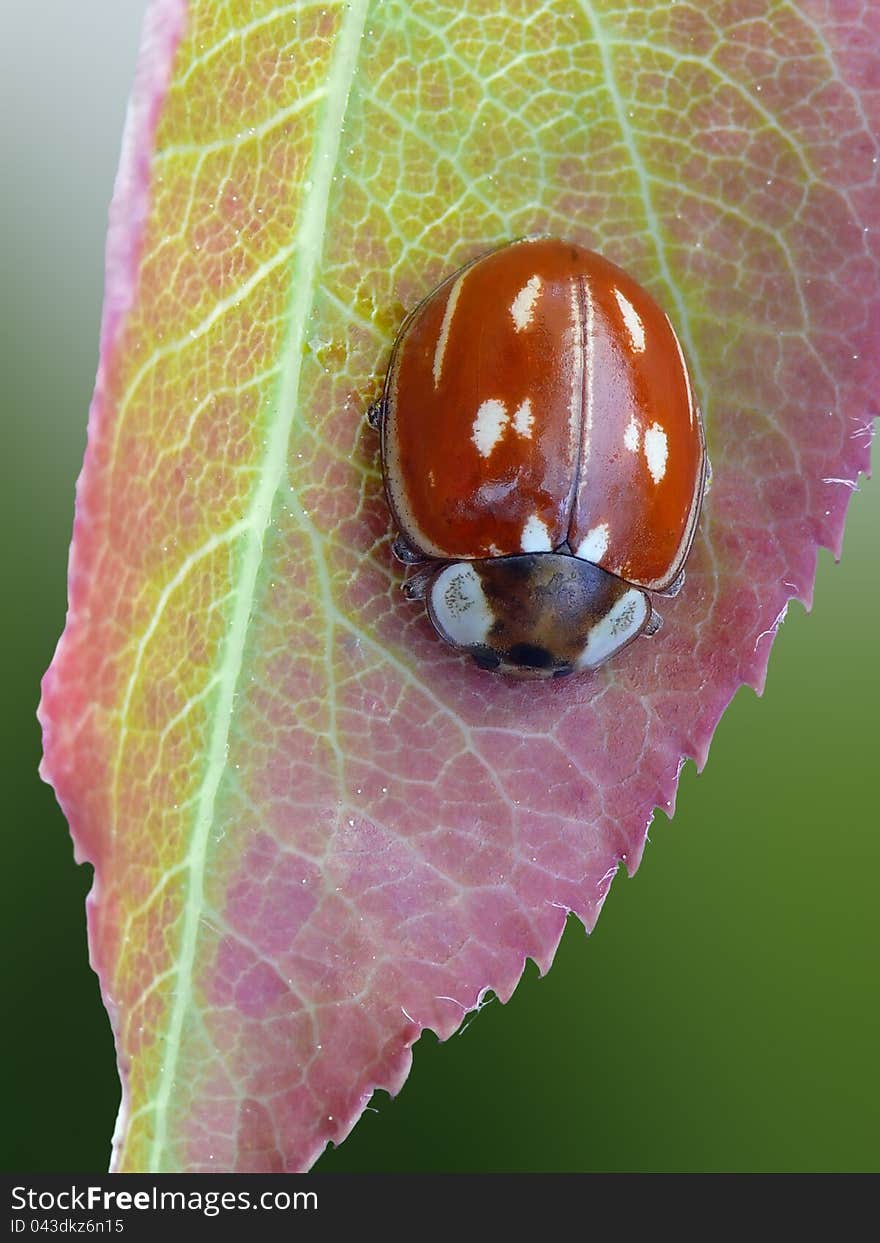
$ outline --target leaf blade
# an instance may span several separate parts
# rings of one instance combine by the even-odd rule
[[[868,446],[846,439],[830,452],[789,420],[763,414],[801,366],[815,391],[841,391],[839,343],[823,319],[828,280],[807,308],[822,327],[822,349],[778,345],[799,336],[791,305],[807,306],[795,264],[767,240],[773,330],[763,334],[741,281],[723,282],[732,257],[762,257],[760,220],[740,220],[723,178],[686,177],[664,198],[662,163],[681,163],[673,114],[653,122],[654,160],[637,149],[641,120],[676,83],[669,74],[650,86],[658,45],[672,45],[682,76],[708,72],[680,49],[700,34],[658,8],[583,4],[574,41],[569,14],[551,6],[552,39],[513,7],[502,30],[480,3],[461,15],[376,9],[368,54],[355,61],[368,6],[281,8],[225,29],[211,6],[193,5],[159,120],[137,297],[116,340],[105,344],[107,418],[95,411],[79,507],[104,529],[90,544],[78,517],[70,628],[46,687],[47,767],[65,804],[84,802],[70,820],[107,890],[92,908],[91,944],[107,997],[121,999],[117,1033],[129,1077],[120,1168],[274,1168],[305,1164],[354,1123],[373,1085],[400,1086],[420,1027],[448,1034],[488,986],[509,997],[527,954],[548,967],[569,908],[592,926],[620,858],[636,867],[654,804],[670,806],[682,755],[704,758],[712,728],[740,679],[761,685],[773,629],[789,595],[809,596],[817,540],[839,541],[846,497],[833,497],[825,513],[802,449],[827,478],[855,478]],[[717,474],[683,600],[670,603],[662,650],[639,654],[590,683],[538,695],[460,671],[397,598],[373,453],[359,416],[399,312],[456,263],[506,235],[560,227],[574,202],[580,219],[595,203],[593,242],[640,274],[680,315],[704,394],[731,385],[744,409],[707,409]],[[811,255],[817,215],[850,247],[833,179],[817,210],[793,179],[800,212],[785,245]],[[90,654],[105,720],[86,741],[52,741],[52,730],[90,709],[77,677],[78,645]],[[106,673],[107,634],[93,605],[111,599],[125,640]],[[429,99],[454,99],[457,128],[431,134]],[[100,757],[88,786],[117,792],[92,806],[74,766],[86,754]],[[704,261],[675,223],[682,217],[720,242]],[[763,209],[756,156],[737,152],[739,173]],[[492,48],[498,93],[480,99],[483,47]],[[719,112],[736,121],[746,88],[725,63],[724,76],[738,84]],[[773,533],[772,547],[741,512],[762,481],[755,512]],[[559,83],[541,136],[541,74]],[[727,359],[711,339],[722,321],[738,330]],[[248,77],[235,76],[236,49],[251,38]],[[743,121],[739,128],[760,154],[763,128]],[[779,37],[791,35],[791,11],[775,5]],[[717,142],[718,124],[702,124],[689,140]],[[296,49],[296,75],[279,72],[286,46]],[[433,197],[416,189],[425,167],[434,173]],[[569,96],[584,115],[565,132]],[[787,186],[789,148],[773,152]],[[534,804],[536,767],[548,786]],[[120,781],[104,778],[115,750]],[[525,142],[527,173],[512,176]],[[352,1047],[363,1069],[349,1075]]]

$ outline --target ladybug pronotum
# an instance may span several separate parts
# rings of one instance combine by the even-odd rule
[[[697,525],[708,469],[702,420],[680,344],[668,317],[631,277],[598,254],[558,239],[538,237],[515,241],[478,258],[446,279],[406,317],[393,349],[381,398],[368,413],[379,432],[386,497],[400,533],[393,550],[402,562],[419,567],[403,586],[409,598],[425,600],[430,619],[441,639],[470,655],[480,667],[527,677],[557,676],[594,669],[640,635],[652,635],[661,625],[650,595],[677,593]]]

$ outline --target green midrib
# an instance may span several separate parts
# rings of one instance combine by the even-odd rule
[[[271,516],[273,502],[284,475],[289,439],[297,403],[306,323],[313,303],[317,270],[322,251],[333,173],[338,161],[342,127],[356,70],[369,0],[351,0],[343,6],[343,16],[329,68],[324,106],[318,119],[307,180],[312,183],[299,221],[291,270],[291,295],[288,314],[289,329],[283,348],[283,360],[259,482],[247,518],[233,612],[218,671],[219,691],[203,782],[198,794],[188,862],[189,882],[185,897],[176,987],[164,1044],[165,1050],[154,1097],[155,1122],[147,1169],[158,1173],[169,1141],[169,1114],[182,1045],[185,1020],[192,998],[199,923],[203,908],[205,870],[218,790],[225,768],[235,691],[241,671],[265,535]]]

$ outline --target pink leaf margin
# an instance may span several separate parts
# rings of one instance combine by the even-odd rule
[[[144,18],[136,70],[123,130],[120,159],[110,205],[105,256],[105,276],[98,370],[89,413],[89,444],[103,442],[114,414],[106,401],[107,378],[126,319],[135,298],[144,233],[150,209],[150,176],[155,137],[172,74],[175,56],[187,23],[187,0],[151,0]],[[38,715],[43,734],[44,752],[39,775],[52,785],[70,827],[77,862],[95,862],[101,842],[87,833],[77,805],[63,796],[71,784],[64,770],[64,760],[72,761],[75,751],[56,736],[72,729],[65,719],[45,708],[59,695],[59,671],[63,668],[72,632],[71,622],[87,597],[83,568],[91,562],[90,516],[86,500],[90,476],[99,468],[88,448],[76,487],[75,515],[68,572],[68,606],[65,625],[52,662],[42,681],[42,702]],[[88,899],[90,913],[97,899],[97,882]],[[87,704],[79,704],[80,714],[86,714]],[[100,976],[100,964],[91,962]]]

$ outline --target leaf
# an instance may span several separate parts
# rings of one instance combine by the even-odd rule
[[[68,623],[43,687],[44,775],[55,786],[81,858],[96,865],[89,911],[90,949],[116,1033],[124,1095],[113,1157],[117,1170],[301,1170],[352,1128],[375,1086],[398,1090],[423,1027],[448,1037],[489,988],[509,999],[528,957],[548,969],[569,909],[592,927],[620,861],[636,869],[655,805],[670,810],[683,757],[703,763],[717,719],[741,682],[762,688],[770,647],[790,597],[810,602],[818,544],[839,551],[850,488],[868,464],[877,337],[877,153],[867,118],[876,114],[876,11],[863,2],[737,0],[700,6],[581,0],[581,4],[469,3],[224,4],[153,0],[147,23],[111,216],[101,357],[75,517]],[[706,415],[714,478],[682,596],[664,605],[665,629],[594,676],[550,685],[510,684],[458,663],[399,592],[373,438],[363,422],[403,312],[453,268],[501,240],[538,230],[568,235],[629,268],[668,309],[687,348]]]

